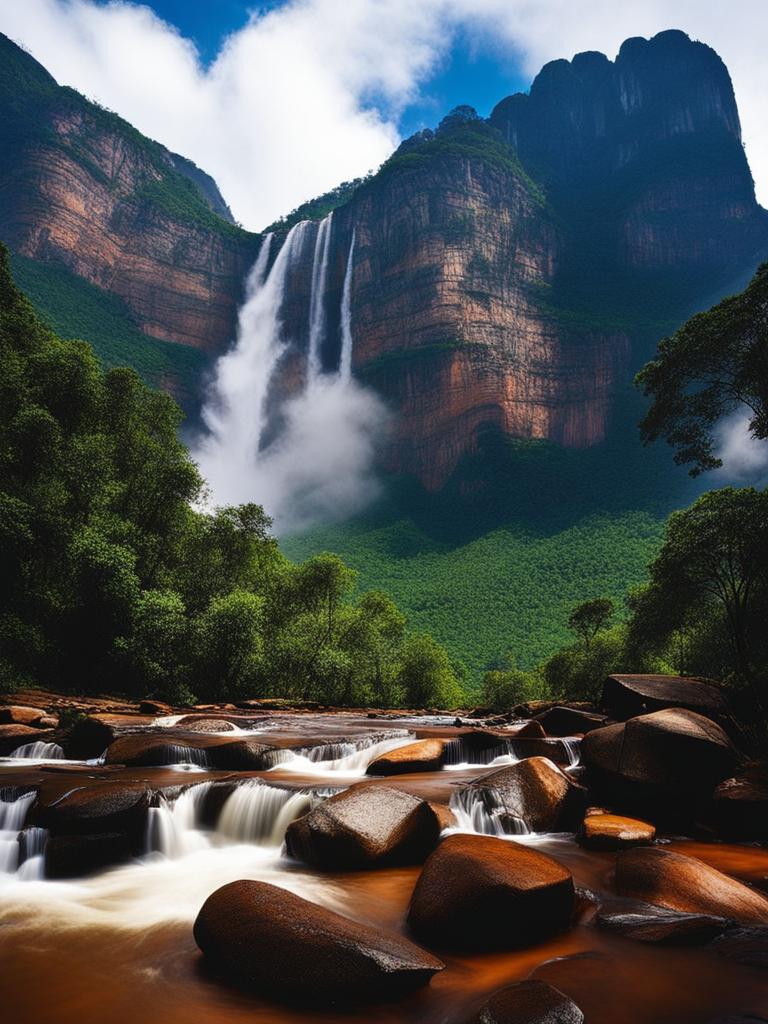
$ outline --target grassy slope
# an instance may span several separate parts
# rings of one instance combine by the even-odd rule
[[[60,266],[33,260],[14,254],[12,258],[13,273],[18,286],[27,294],[43,320],[62,337],[88,341],[106,366],[129,365],[135,368],[149,384],[156,386],[171,383],[172,389],[186,405],[192,404],[200,386],[201,377],[207,364],[207,357],[196,349],[150,337],[139,330],[129,310],[120,298],[95,286]]]

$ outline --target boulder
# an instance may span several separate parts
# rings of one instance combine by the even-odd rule
[[[641,820],[607,813],[587,813],[577,835],[578,842],[586,848],[600,850],[616,850],[641,845],[646,845],[654,841],[657,832],[653,825]]]
[[[768,969],[768,927],[756,927],[734,928],[722,935],[713,942],[711,948],[720,955],[748,966]]]
[[[715,826],[721,834],[729,838],[745,840],[768,840],[768,769],[764,766],[750,766],[742,775],[725,780],[716,787],[713,794],[713,818]]]
[[[387,776],[417,772],[437,771],[441,768],[443,755],[444,741],[439,739],[425,739],[396,748],[380,756],[370,763],[367,769],[367,774],[377,776]]]
[[[52,879],[64,879],[85,876],[130,860],[144,852],[141,836],[124,832],[108,833],[64,835],[53,835],[48,838],[45,848],[45,876]]]
[[[232,739],[226,736],[198,734],[179,734],[165,735],[140,733],[119,737],[107,748],[106,763],[130,766],[158,766],[191,761],[212,769],[231,770],[263,770],[272,766],[274,749],[252,738]]]
[[[485,1003],[477,1015],[472,1018],[471,1024],[582,1024],[585,1016],[572,1000],[557,989],[543,981],[530,979],[512,985],[497,992]]]
[[[139,712],[143,715],[149,715],[166,716],[173,715],[174,709],[166,703],[154,700],[142,700],[139,705]]]
[[[595,918],[596,925],[600,928],[633,940],[660,945],[688,945],[708,942],[723,932],[730,925],[726,918],[709,914],[680,912],[629,899],[616,899],[603,902]]]
[[[711,792],[712,788],[733,773],[741,758],[722,728],[707,718],[685,709],[676,708],[655,712],[592,731],[582,740],[582,757],[591,779],[599,783],[619,784],[620,794],[660,792],[677,796]]]
[[[194,924],[194,938],[202,952],[217,968],[264,993],[275,993],[293,1000],[306,1000],[321,1006],[337,1002],[395,998],[427,984],[433,975],[444,968],[444,963],[408,940],[350,920],[280,888],[261,882],[241,880],[223,886],[206,899]]]
[[[10,705],[0,706],[0,724],[11,724],[31,726],[39,725],[43,718],[48,717],[47,713],[44,709],[22,706]]]
[[[553,737],[569,737],[584,734],[607,724],[607,716],[563,706],[556,706],[539,715],[535,720],[544,730],[544,734]]]
[[[700,860],[658,847],[632,849],[618,854],[616,864],[616,889],[619,894],[676,911],[705,914],[723,917],[748,925],[768,925],[768,898]]]
[[[541,723],[534,719],[532,719],[519,726],[512,726],[507,730],[511,738],[520,739],[544,739],[547,735]]]
[[[719,717],[728,713],[727,704],[722,692],[715,684],[691,677],[645,674],[614,674],[605,679],[600,705],[614,718],[627,719],[650,712],[671,708],[682,708],[711,717]]]
[[[545,757],[531,757],[512,765],[499,768],[474,780],[465,789],[481,794],[489,812],[499,809],[504,813],[524,821],[529,830],[537,832],[565,831],[574,830],[583,817],[587,795],[583,787],[571,781],[559,767]]]
[[[41,794],[38,798],[31,819],[31,824],[44,827],[57,834],[131,833],[143,834],[151,793],[144,784],[102,781],[76,787],[64,795],[47,800]]]
[[[416,935],[439,946],[481,949],[507,948],[537,942],[543,937],[570,924],[575,910],[575,892],[571,872],[551,858],[533,849],[511,841],[487,836],[455,834],[445,838],[427,860],[414,890],[408,914],[408,922]]]
[[[381,785],[369,785],[362,782],[325,800],[307,814],[291,823],[286,832],[286,848],[289,855],[323,869],[353,869],[385,864],[422,862],[438,841],[441,825],[436,814],[428,803],[410,794]]]
[[[5,724],[0,726],[0,757],[11,755],[18,747],[35,742],[52,742],[54,738],[54,732],[27,725],[19,724]]]
[[[188,732],[210,734],[217,734],[233,732],[237,731],[236,726],[227,720],[222,718],[208,718],[200,716],[186,716],[178,721],[173,728]]]

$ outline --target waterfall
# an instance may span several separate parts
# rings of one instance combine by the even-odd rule
[[[340,773],[353,776],[364,776],[368,765],[378,757],[389,751],[414,741],[415,735],[405,730],[393,730],[388,733],[377,733],[354,740],[338,743],[324,744],[292,751],[284,751],[273,770],[285,771],[311,775],[324,775],[328,773]]]
[[[35,790],[16,796],[17,790],[0,790],[0,875],[12,875],[21,880],[35,880],[44,877],[44,851],[48,833],[46,829],[34,827],[24,828],[28,812],[36,797]]]
[[[242,784],[229,796],[223,807],[216,826],[217,835],[241,842],[253,842],[261,845],[278,846],[282,843],[288,824],[309,811],[313,803],[312,793],[302,790],[298,791],[273,787],[255,781]]]
[[[355,231],[353,228],[343,284],[341,311],[341,346],[339,366],[339,373],[341,380],[345,382],[351,379],[353,341],[351,327],[351,292],[353,261],[355,242]]]
[[[10,754],[10,758],[23,759],[50,760],[60,760],[64,758],[64,751],[62,747],[55,743],[48,743],[37,741],[36,742],[28,743],[18,747]]]
[[[312,272],[309,316],[308,375],[308,382],[310,386],[316,381],[322,371],[322,343],[325,336],[325,296],[333,211],[319,223],[316,237]]]
[[[503,806],[492,806],[482,790],[466,787],[452,793],[448,804],[457,820],[457,830],[500,837],[529,834],[529,830],[524,820],[506,811]]]
[[[202,805],[213,783],[204,782],[190,787],[177,796],[176,800],[170,800],[164,795],[160,794],[158,806],[149,808],[147,820],[145,845],[148,852],[157,852],[169,858],[176,858],[208,846],[206,838],[200,830],[199,822]]]
[[[565,770],[569,771],[578,767],[581,761],[581,741],[576,738],[563,738],[561,742],[568,758],[568,763],[565,767]]]

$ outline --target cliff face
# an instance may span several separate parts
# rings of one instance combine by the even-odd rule
[[[232,340],[244,277],[258,247],[258,238],[236,227],[213,181],[189,161],[144,138],[127,123],[87,101],[72,90],[60,88],[41,66],[8,40],[0,36],[0,60],[5,65],[0,80],[0,133],[4,155],[0,160],[0,237],[16,252],[33,259],[57,263],[124,300],[142,330],[154,337],[217,352]]]

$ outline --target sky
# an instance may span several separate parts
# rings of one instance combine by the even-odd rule
[[[677,27],[716,48],[730,69],[739,105],[746,148],[761,201],[768,206],[768,63],[764,55],[768,29],[768,4],[763,0],[489,0],[277,0],[246,4],[237,0],[157,0],[141,4],[119,0],[0,0],[0,30],[27,48],[56,78],[122,115],[143,132],[191,159],[214,176],[237,219],[254,231],[334,185],[377,168],[403,138],[422,127],[435,125],[452,106],[466,102],[487,116],[495,102],[514,91],[525,90],[544,62],[592,48],[614,57],[623,39]]]

